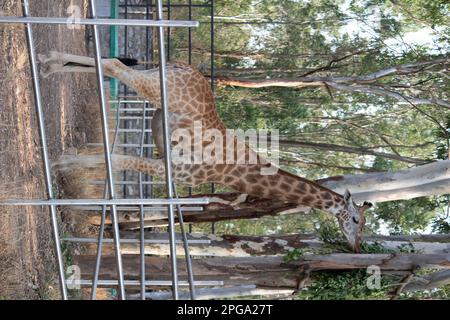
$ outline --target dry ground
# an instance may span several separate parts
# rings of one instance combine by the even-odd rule
[[[37,131],[28,60],[23,26],[14,25],[0,25],[0,199],[13,198],[40,198],[45,197],[39,137]],[[0,207],[0,299],[35,299],[58,298],[59,296],[54,260],[50,221],[47,209],[32,207]],[[96,107],[96,93],[91,90],[95,83],[94,77],[86,75],[58,75],[41,81],[50,156],[52,161],[72,147],[77,147],[84,142],[91,130],[89,123],[91,107]],[[70,52],[76,54],[87,54],[85,30],[70,30],[65,26],[34,26],[34,34],[37,45],[37,51],[45,53],[51,50]],[[49,0],[45,1],[31,1],[31,15],[42,16],[66,16],[67,7],[72,4],[79,5],[86,12],[86,0],[68,0],[60,1]],[[0,0],[0,15],[21,15],[20,0]],[[62,232],[68,228],[62,225]]]

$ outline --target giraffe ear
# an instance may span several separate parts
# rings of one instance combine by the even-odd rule
[[[364,211],[372,207],[373,205],[372,203],[365,201],[361,207]]]
[[[347,188],[344,194],[344,201],[347,203],[351,202],[351,194],[349,190]]]

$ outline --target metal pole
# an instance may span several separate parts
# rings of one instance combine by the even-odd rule
[[[171,159],[171,138],[169,124],[168,87],[167,89],[166,74],[165,48],[164,37],[164,28],[159,26],[158,31],[159,63],[160,79],[161,101],[162,110],[163,114],[162,118],[164,144],[166,184],[167,190],[167,195],[169,199],[172,199],[174,195],[173,189]],[[172,272],[172,285],[173,299],[178,301],[178,280],[176,254],[174,219],[174,208],[173,204],[168,204],[168,213],[170,241],[170,248]],[[162,0],[157,0],[157,20],[162,20],[163,18]]]
[[[171,30],[169,26],[167,29],[167,61],[170,61],[171,51],[171,47],[170,49],[171,43]],[[169,0],[167,0],[167,20],[170,20],[171,18],[171,1]]]
[[[188,187],[188,197],[192,197],[192,187]],[[192,224],[189,224],[188,227],[188,232],[191,234],[193,230],[192,229]]]
[[[200,281],[196,281],[196,286],[223,286],[225,282],[221,281],[214,281],[202,280]],[[164,280],[148,280],[145,282],[146,286],[170,286],[172,282]],[[90,280],[80,279],[82,280],[68,280],[65,282],[74,285],[88,286],[93,282]],[[114,280],[99,280],[99,285],[104,286],[114,286],[118,284],[118,280]],[[141,281],[137,280],[126,280],[125,283],[126,286],[139,286]],[[181,286],[187,286],[190,284],[185,281],[180,281],[179,284]]]
[[[209,8],[210,5],[208,4],[192,4],[192,7],[197,8]],[[147,5],[145,4],[141,4],[137,3],[135,4],[128,4],[128,7],[133,8],[141,8]],[[171,7],[178,8],[185,8],[189,6],[189,4],[171,4]],[[152,4],[150,0],[150,4],[147,6],[152,7],[156,7],[156,5]],[[120,4],[119,7],[123,7],[125,6],[124,4]],[[163,7],[166,8],[167,6],[167,4],[163,4]]]
[[[147,28],[147,36],[148,36],[146,44],[147,45],[146,54],[146,61],[153,64],[146,63],[146,70],[154,67],[153,62],[154,64],[154,45],[153,28]],[[149,19],[154,20],[154,14],[152,9],[150,17],[150,9],[152,4],[152,0],[146,0],[146,19],[149,20]],[[148,185],[146,183],[145,188],[145,196],[151,198],[154,196],[154,189],[152,184]],[[153,158],[154,154],[154,150],[154,148],[146,149],[146,157]],[[149,143],[153,141],[153,131],[147,135],[147,140]],[[153,181],[153,176],[145,175],[147,181]],[[149,129],[151,126],[151,120],[147,120]]]
[[[100,228],[97,243],[96,261],[91,291],[91,300],[96,300],[97,289],[98,285],[98,281],[100,270],[102,251],[103,244],[104,238],[104,232],[106,220],[106,212],[107,208],[106,205],[103,205],[102,208]],[[118,138],[119,126],[119,107],[116,110],[116,122],[115,135],[112,147],[111,148],[111,155],[114,151],[114,148]],[[106,178],[103,182],[104,188],[104,192],[103,197],[106,198],[108,197],[108,190],[107,181]]]
[[[214,37],[214,0],[210,0],[210,17],[211,21],[210,26],[210,50],[211,58],[210,56],[211,62],[210,60],[211,66],[210,65],[211,72],[210,77],[211,85],[211,89],[214,94],[215,89],[214,84],[215,83],[214,79],[215,73],[214,52],[215,48]],[[211,233],[215,235],[215,224],[214,221],[211,225]],[[215,185],[213,182],[211,185],[211,192],[215,194]]]
[[[50,164],[48,155],[47,142],[42,104],[42,99],[40,90],[39,75],[36,62],[36,58],[33,35],[31,24],[26,24],[26,37],[30,60],[31,74],[33,81],[33,87],[38,124],[38,128],[42,147],[42,152],[45,180],[49,201],[54,198],[52,187]],[[58,224],[56,206],[52,205],[50,207],[52,230],[55,249],[60,286],[61,296],[63,300],[67,300],[68,296],[65,279],[64,264],[62,257]],[[24,18],[30,15],[28,0],[23,0],[22,2]]]
[[[96,19],[98,18],[90,19],[81,19],[71,20],[67,18],[55,17],[16,17],[12,16],[8,17],[4,16],[0,16],[0,23],[9,24],[13,23],[22,24],[33,24],[56,25],[82,25],[125,26],[142,26],[159,27],[159,26],[166,27],[198,27],[199,23],[198,21],[170,21],[164,20],[158,21],[135,19]]]
[[[93,26],[94,36],[96,67],[96,71],[98,83],[99,99],[101,109],[103,136],[105,159],[108,183],[109,195],[110,199],[114,200],[115,196],[114,187],[114,182],[110,150],[109,141],[109,135],[107,115],[106,97],[104,92],[103,73],[101,54],[101,47],[98,26]],[[111,219],[113,227],[116,260],[117,264],[118,279],[120,296],[122,300],[126,299],[123,273],[123,269],[120,243],[120,239],[118,221],[116,206],[111,204]],[[93,20],[96,18],[96,10],[94,0],[90,0],[90,7]]]
[[[128,26],[125,26],[124,29],[124,56],[128,58]],[[125,0],[125,3],[124,18],[128,20],[128,0]],[[127,129],[131,128],[129,119],[124,119],[124,125],[126,129]],[[124,185],[122,189],[124,199],[125,197],[126,199],[128,192],[128,188]],[[128,96],[128,86],[124,84],[123,83],[124,92],[124,96]],[[128,142],[128,134],[124,134],[123,141],[126,145]],[[128,175],[126,170],[124,170],[123,173],[123,180],[127,180]],[[128,108],[128,104],[126,103],[125,103],[123,108]],[[127,153],[127,149],[126,148],[123,150],[125,154]],[[120,108],[120,103],[119,106]]]
[[[91,300],[96,300],[97,289],[98,285],[98,281],[100,269],[102,250],[104,239],[104,234],[106,215],[106,206],[102,206],[101,221],[100,227],[99,234],[97,241],[96,263],[95,265],[91,291]],[[105,189],[104,196],[106,197],[107,195],[106,190],[107,190],[105,185]]]
[[[119,206],[128,205],[132,206],[147,205],[174,205],[178,204],[185,205],[200,205],[209,204],[209,198],[191,198],[173,199],[175,198],[167,199],[119,199],[115,198],[113,199],[55,199],[45,200],[39,199],[27,200],[10,200],[0,201],[0,205],[9,206],[38,206],[47,205],[70,206],[100,206],[105,205],[112,206],[121,205]]]
[[[99,206],[88,206],[90,205],[73,206],[72,205],[70,206],[72,210],[89,211],[97,211],[101,210],[101,205]],[[204,207],[193,207],[189,206],[189,207],[184,206],[181,208],[183,212],[190,212],[193,214],[198,215],[202,214],[203,208]],[[167,207],[163,207],[157,206],[159,207],[151,206],[147,206],[144,208],[146,213],[147,212],[157,212],[157,213],[162,215],[162,212],[166,212],[167,211]],[[136,212],[137,210],[135,207],[131,206],[121,206],[120,208],[120,212]],[[159,219],[163,219],[162,217]]]
[[[211,67],[211,73],[210,77],[211,81],[211,89],[214,93],[215,90],[214,83],[215,70],[214,55],[215,48],[214,35],[214,22],[215,24],[214,15],[214,0],[210,0],[210,41]]]
[[[140,265],[141,287],[141,300],[146,300],[145,271],[145,217],[144,206],[140,204]],[[140,157],[144,157],[144,149],[145,135],[146,123],[145,118],[146,108],[148,104],[147,102],[144,102],[142,112],[143,112],[142,131],[140,145],[140,154],[139,152]],[[143,199],[144,197],[143,183],[142,185],[143,179],[142,172],[139,172],[138,178],[139,186],[139,198]]]
[[[188,32],[188,62],[190,66],[192,63],[192,31],[189,27]],[[189,8],[188,14],[189,16],[189,21],[193,20],[192,19],[192,0],[189,0],[188,4]],[[192,187],[188,187],[188,194],[190,198],[192,195]],[[191,233],[192,233],[192,224],[189,224],[188,228],[188,232]]]
[[[183,215],[181,210],[181,206],[177,204],[177,210],[178,220],[182,237],[185,254],[188,278],[189,285],[189,289],[191,300],[195,300],[196,298],[195,290],[194,277],[192,267],[192,262],[190,253],[188,240],[186,234],[185,227],[183,219]],[[175,197],[178,198],[178,197],[175,185],[174,186],[173,190],[174,188]]]
[[[189,27],[188,32],[188,64],[191,65],[192,63],[192,31]],[[189,5],[188,18],[190,22],[192,19],[192,0],[189,0],[188,5]]]
[[[183,3],[174,3],[170,5],[170,6],[174,8],[186,8],[190,5],[189,4]],[[146,6],[146,4],[140,3],[133,3],[127,5],[131,8],[141,8]],[[192,4],[192,7],[195,8],[209,8],[209,4]],[[156,5],[150,3],[149,6],[150,7],[156,7]],[[123,4],[121,4],[118,6],[123,8],[125,5]],[[163,4],[163,8],[167,8],[167,4]],[[153,0],[149,0],[151,1]]]
[[[98,239],[94,238],[74,238],[62,238],[61,240],[63,241],[81,243],[98,243]],[[165,239],[145,239],[145,244],[170,244],[170,241]],[[187,241],[190,244],[211,244],[211,240],[203,240],[191,239]],[[137,239],[125,239],[121,238],[121,244],[137,244],[141,242]],[[115,240],[107,238],[103,238],[103,243],[107,244],[111,244]],[[176,243],[178,244],[182,244],[184,240],[177,240]]]

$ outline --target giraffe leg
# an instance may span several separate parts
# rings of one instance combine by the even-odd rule
[[[140,172],[148,174],[154,177],[163,178],[165,177],[165,164],[163,158],[151,159],[153,158],[142,158],[134,156],[118,155],[114,154],[112,157],[113,171],[120,171],[127,170]],[[98,169],[104,172],[104,156],[96,155],[64,155],[59,158],[58,161],[54,162],[52,169],[61,174],[72,171],[92,169]],[[194,187],[199,184],[189,178],[191,174],[189,170],[183,169],[183,165],[173,165],[172,168],[174,182],[182,185]]]
[[[58,63],[63,65],[69,63],[74,63],[81,64],[87,66],[95,66],[95,59],[93,58],[88,57],[69,54],[59,52],[55,51],[50,51],[48,55],[40,54],[38,54],[38,59],[40,62],[44,64],[49,63]]]
[[[95,59],[88,57],[69,54],[53,51],[51,51],[48,55],[38,54],[38,59],[41,64],[41,75],[45,78],[55,73],[65,73],[69,72],[74,73],[95,73]],[[130,73],[134,72],[134,70],[126,66],[117,59],[111,58],[113,59],[102,59],[102,65],[106,76],[113,77],[125,83],[129,82],[130,77]]]
[[[153,138],[159,155],[163,155],[164,153],[163,129],[162,124],[162,111],[161,109],[157,109],[153,114],[153,116],[151,120],[151,126]]]
[[[157,159],[141,158],[133,156],[118,155],[114,154],[112,157],[113,171],[119,171],[126,170],[142,172],[157,177],[164,177],[165,169],[163,159]],[[102,168],[103,170],[105,161],[104,156],[96,155],[79,155],[75,156],[71,155],[64,155],[59,158],[58,161],[54,162],[53,167],[56,171],[63,172],[68,170],[92,168]]]
[[[96,73],[95,67],[72,66],[66,66],[56,63],[48,63],[50,64],[45,64],[41,65],[40,72],[40,73],[43,78],[47,78],[51,75],[57,73]]]
[[[91,58],[72,55],[62,53],[54,51],[50,51],[48,55],[38,54],[38,59],[41,64],[41,75],[46,78],[55,73],[76,72],[84,72],[91,73],[95,72],[95,61]],[[75,64],[77,65],[70,65],[70,63]]]

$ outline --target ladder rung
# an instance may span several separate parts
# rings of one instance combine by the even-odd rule
[[[142,120],[143,118],[148,119],[153,119],[153,117],[147,116],[144,117],[140,116],[121,116],[120,115],[119,120]],[[118,117],[111,116],[110,118],[114,120],[118,119],[116,118]]]
[[[98,239],[92,238],[80,238],[72,237],[70,238],[62,238],[61,240],[63,241],[81,243],[98,243]],[[169,244],[170,242],[169,240],[161,239],[145,239],[144,243],[149,244]],[[188,242],[190,244],[210,244],[211,240],[190,239]],[[120,239],[120,244],[140,244],[140,241],[137,239]],[[109,244],[114,243],[114,239],[111,239],[103,239],[103,242]],[[175,242],[178,244],[183,244],[183,240],[176,240]]]
[[[89,19],[83,18],[74,19],[73,21],[66,18],[58,17],[27,17],[5,16],[0,16],[0,23],[35,24],[43,24],[50,25],[54,24],[61,25],[96,25],[119,26],[127,26],[129,27],[134,26],[157,27],[198,27],[198,21],[165,20],[128,19],[112,19],[90,18]]]
[[[141,104],[148,103],[147,101],[141,100],[110,100],[109,102],[113,104]]]
[[[140,129],[131,129],[119,128],[118,131],[120,133],[142,133],[142,130]],[[147,129],[143,132],[150,133],[153,131],[151,129]],[[114,129],[110,129],[111,132],[116,132],[116,130]]]
[[[102,209],[102,207],[100,206],[79,206],[73,205],[75,206],[70,206],[72,210],[91,211],[98,211]],[[203,209],[202,207],[181,206],[181,211],[184,212],[197,212],[200,214]],[[167,207],[153,207],[145,206],[144,208],[144,212],[156,212],[167,211]],[[120,206],[117,210],[119,213],[124,211],[127,212],[134,212],[139,210],[139,208],[135,207]],[[109,210],[108,206],[106,210]]]
[[[139,112],[141,113],[143,111],[154,111],[157,109],[153,108],[144,108],[146,109],[140,108],[119,108],[119,112]]]
[[[139,185],[139,182],[135,181],[115,181],[115,184],[118,185]],[[167,182],[159,181],[143,181],[142,184],[145,185],[165,185],[166,183]],[[99,180],[92,180],[94,181],[90,181],[86,182],[89,184],[96,185],[105,185],[105,181]]]
[[[144,281],[146,286],[172,286],[172,281],[162,280],[152,280],[148,281]],[[66,280],[66,285],[70,285],[75,286],[79,285],[82,286],[91,286],[93,281],[91,280],[77,280]],[[194,286],[223,286],[223,281],[194,281]],[[98,280],[98,286],[114,286],[118,285],[118,280]],[[124,285],[129,286],[139,286],[141,281],[137,280],[124,280]],[[183,286],[187,286],[190,284],[186,281],[179,281],[178,285]]]
[[[104,205],[109,206],[113,205],[124,206],[159,205],[200,205],[209,204],[209,198],[173,198],[171,199],[49,199],[19,199],[0,201],[0,205],[15,206],[43,206],[47,205],[66,206],[88,206],[97,205],[102,206]]]
[[[113,145],[116,147],[125,148],[139,148],[142,146],[139,144],[119,144],[121,143]],[[87,143],[86,146],[99,147],[103,146],[103,143]],[[157,146],[154,144],[144,144],[143,147],[146,148],[154,148]]]

